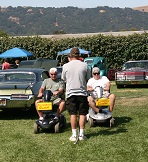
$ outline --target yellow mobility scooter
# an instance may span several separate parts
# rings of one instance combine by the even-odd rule
[[[43,119],[41,122],[38,118],[34,124],[34,133],[37,134],[42,131],[45,130],[52,130],[56,133],[59,133],[61,130],[62,129],[66,127],[66,119],[64,115],[62,113],[59,117],[58,121],[53,123],[52,121],[53,121],[56,115],[56,110],[57,112],[58,105],[54,105],[53,102],[50,101],[52,94],[53,93],[49,90],[46,90],[44,93],[43,99],[44,97],[44,102],[39,102],[37,106],[37,109],[41,111],[43,111]]]
[[[89,113],[87,115],[87,119],[89,126],[89,127],[93,127],[96,124],[100,125],[99,124],[107,125],[111,127],[114,125],[114,121],[115,119],[111,116],[113,115],[109,112],[108,108],[110,104],[110,99],[108,98],[104,98],[100,97],[102,96],[103,89],[101,87],[97,87],[96,90],[98,98],[95,100],[96,106],[97,107],[100,109],[101,109],[101,113],[99,113],[93,112],[95,111],[91,108],[89,109]]]

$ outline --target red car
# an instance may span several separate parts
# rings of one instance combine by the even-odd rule
[[[122,88],[128,85],[145,85],[147,88],[148,84],[148,60],[138,60],[136,61],[129,61],[124,64],[122,70],[115,73],[115,80],[117,88]]]

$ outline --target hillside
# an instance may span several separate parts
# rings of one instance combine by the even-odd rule
[[[148,12],[148,6],[139,6],[141,7],[136,7],[132,9],[135,10],[136,10],[144,12]]]
[[[55,33],[65,33],[69,34],[86,33],[109,32],[111,31],[114,32],[122,31],[139,30],[148,30],[148,21],[144,21],[148,19],[148,12],[139,11],[134,9],[128,8],[113,8],[106,6],[103,7],[89,8],[84,9],[75,7],[66,7],[58,8],[50,7],[46,8],[40,7],[14,7],[8,6],[10,7],[0,7],[0,21],[3,23],[0,23],[0,29],[13,36],[28,35],[47,35]]]

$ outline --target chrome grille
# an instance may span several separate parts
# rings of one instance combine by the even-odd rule
[[[140,75],[135,75],[137,76],[133,75],[128,75],[127,77],[126,75],[126,80],[144,80],[144,76]]]
[[[11,97],[11,99],[28,99],[30,97],[28,95],[18,94],[12,94]]]

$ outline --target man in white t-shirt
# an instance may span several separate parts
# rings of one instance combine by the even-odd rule
[[[87,85],[87,89],[90,95],[89,97],[88,95],[88,99],[89,105],[96,113],[102,112],[102,110],[100,110],[96,107],[95,103],[95,99],[99,98],[98,97],[95,90],[96,87],[101,87],[103,88],[102,97],[109,98],[110,100],[110,102],[109,111],[112,112],[114,107],[115,99],[115,95],[110,93],[110,83],[109,79],[105,76],[100,77],[100,69],[98,67],[94,67],[92,70],[92,73],[93,77],[88,80]]]

